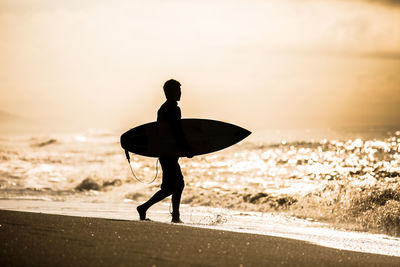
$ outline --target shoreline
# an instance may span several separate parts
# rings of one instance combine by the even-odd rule
[[[185,226],[189,227],[258,235],[271,236],[307,242],[315,245],[344,250],[400,257],[400,238],[385,235],[341,230],[332,228],[329,224],[304,220],[280,214],[235,211],[205,207],[191,207],[187,205],[182,205],[181,214]],[[32,212],[48,214],[117,220],[130,222],[138,220],[135,202],[123,203],[118,202],[112,203],[72,202],[61,202],[34,200],[0,200],[0,210]],[[151,208],[148,213],[148,217],[156,223],[166,223],[170,224],[169,205],[165,203],[159,203]]]
[[[268,266],[335,266],[339,265],[362,266],[394,266],[400,264],[400,258],[396,257],[334,249],[320,246],[303,241],[270,236],[201,228],[160,222],[147,222],[70,216],[0,210],[0,238],[5,241],[0,243],[0,266],[116,266]]]

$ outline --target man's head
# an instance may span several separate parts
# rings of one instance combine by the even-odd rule
[[[165,95],[168,100],[179,101],[181,96],[181,87],[180,89],[181,84],[178,81],[171,79],[167,81],[166,81],[163,87]]]

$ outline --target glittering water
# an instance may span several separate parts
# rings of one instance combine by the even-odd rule
[[[329,182],[339,181],[345,178],[355,184],[364,185],[372,185],[378,181],[393,181],[400,178],[400,131],[385,132],[379,136],[364,138],[321,139],[317,141],[286,141],[282,140],[278,142],[246,141],[222,151],[190,159],[182,158],[180,162],[185,177],[186,187],[181,202],[191,205],[207,206],[227,208],[261,210],[265,202],[259,200],[266,197],[282,197],[303,195],[320,190]],[[119,134],[92,132],[77,135],[29,136],[4,136],[0,138],[0,199],[43,199],[63,201],[79,200],[101,202],[144,201],[156,191],[161,182],[161,175],[151,184],[141,183],[133,179],[129,167],[119,143]],[[131,165],[141,179],[147,182],[152,180],[156,172],[156,159],[132,155]],[[286,203],[287,199],[280,202]]]

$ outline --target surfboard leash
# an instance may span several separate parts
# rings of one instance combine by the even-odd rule
[[[158,165],[159,159],[157,159],[156,164],[156,173],[154,179],[150,182],[145,182],[138,178],[133,170],[132,166],[131,165],[129,151],[127,150],[125,150],[125,154],[128,161],[129,166],[132,174],[133,176],[138,182],[143,183],[150,184],[152,183],[157,179],[158,175]]]

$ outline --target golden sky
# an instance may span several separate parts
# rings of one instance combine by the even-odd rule
[[[139,1],[59,0],[1,0],[0,5],[0,110],[30,118],[36,121],[62,125],[68,128],[127,128],[156,119],[156,110],[163,102],[162,84],[166,79],[175,78],[182,83],[182,100],[180,104],[184,117],[212,118],[237,124],[250,129],[389,125],[400,126],[400,1],[324,0],[270,0],[172,1],[160,0]]]

